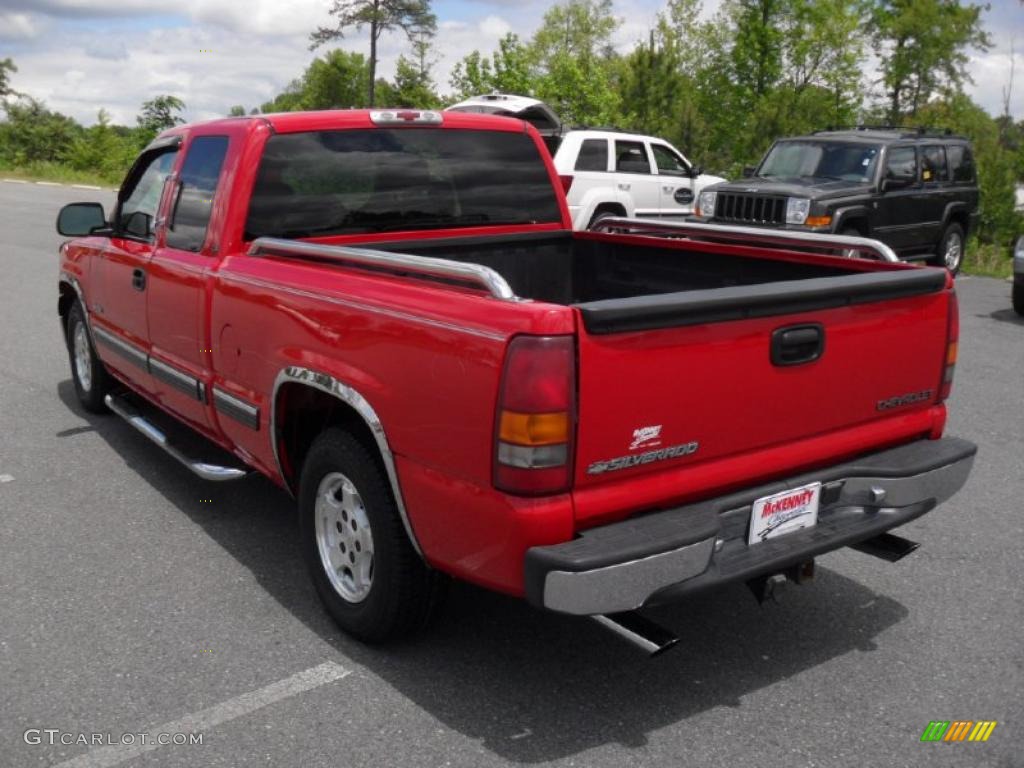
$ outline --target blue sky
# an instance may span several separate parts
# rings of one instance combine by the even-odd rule
[[[224,114],[231,105],[242,104],[248,109],[269,100],[304,69],[314,54],[308,51],[308,32],[327,19],[328,0],[21,0],[0,0],[0,59],[12,56],[20,70],[13,78],[14,88],[44,100],[49,106],[87,123],[94,122],[98,108],[106,109],[117,123],[132,124],[141,102],[157,93],[172,93],[186,101],[188,119],[204,119]],[[528,38],[552,3],[531,0],[435,0],[434,9],[439,21],[435,78],[445,92],[452,65],[474,48],[489,52],[509,30]],[[1016,79],[1010,111],[1018,119],[1024,118],[1024,6],[1017,0],[994,0],[983,18],[995,45],[988,53],[973,53],[969,68],[976,83],[968,88],[973,98],[992,113],[1002,112],[1002,91],[1009,79],[1011,41],[1016,40]],[[621,19],[614,42],[623,51],[645,36],[665,0],[615,0],[615,14]],[[381,74],[390,75],[405,44],[395,35],[382,41]],[[367,46],[363,36],[353,32],[340,46],[364,52]],[[705,0],[705,13],[712,14],[721,0]]]

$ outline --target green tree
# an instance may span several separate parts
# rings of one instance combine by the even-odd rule
[[[99,109],[97,116],[97,123],[81,131],[73,140],[63,158],[75,170],[89,171],[112,180],[122,178],[140,148],[139,143],[130,131],[119,131],[111,125],[109,114],[103,109]]]
[[[178,113],[186,107],[181,99],[172,95],[160,95],[143,103],[140,113],[137,118],[137,124],[142,132],[151,136],[155,135],[169,128],[184,122],[183,118]]]
[[[541,26],[530,43],[530,56],[537,70],[537,96],[552,106],[566,123],[609,123],[618,116],[620,101],[616,80],[619,63],[611,43],[611,35],[620,23],[613,14],[611,0],[570,0],[552,7],[545,13]]]
[[[345,30],[353,27],[360,31],[363,27],[369,27],[370,45],[367,103],[371,107],[375,105],[376,72],[378,61],[378,43],[382,32],[399,29],[411,40],[418,36],[433,36],[436,31],[436,18],[430,10],[430,0],[332,0],[330,14],[335,20],[334,27],[320,27],[311,34],[311,50],[323,44],[343,37]]]
[[[5,101],[3,106],[7,119],[0,123],[0,160],[11,165],[21,166],[39,162],[57,162],[63,160],[71,145],[81,132],[81,127],[72,119],[59,113],[48,110],[42,102],[30,97],[23,97],[15,101]]]
[[[536,80],[529,48],[514,33],[508,33],[500,40],[498,49],[489,57],[482,56],[479,51],[473,51],[454,66],[449,83],[460,99],[491,92],[509,93],[523,95],[532,95],[536,89]]]
[[[273,100],[262,105],[261,111],[266,113],[305,110],[315,110],[358,107],[366,106],[369,72],[365,57],[361,54],[335,49],[312,61],[301,77],[294,80]]]
[[[968,4],[962,6],[958,0],[876,0],[870,22],[873,49],[878,59],[887,101],[889,121],[896,125],[905,114],[915,118],[921,107],[935,95],[960,93],[964,82],[971,81],[966,70],[969,49],[987,50],[992,44],[981,24],[981,12],[986,6]]]
[[[230,108],[228,115],[230,117],[238,117],[246,115],[246,111],[244,106],[240,105],[235,105]]]
[[[17,68],[11,58],[6,58],[0,61],[0,99],[4,98],[10,95],[17,95],[15,91],[10,87],[9,80],[12,73],[17,72]]]

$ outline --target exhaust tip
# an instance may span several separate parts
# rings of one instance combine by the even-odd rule
[[[634,611],[629,611],[612,614],[591,616],[599,624],[640,649],[650,657],[657,656],[669,650],[679,642],[679,638],[669,630]]]

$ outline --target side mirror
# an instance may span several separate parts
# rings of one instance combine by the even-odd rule
[[[742,172],[742,176],[745,178],[749,178],[753,177],[756,173],[756,167],[748,165],[743,167]]]
[[[699,165],[692,165],[690,168],[690,178],[696,178],[703,174],[705,171],[703,167]]]
[[[141,211],[135,211],[128,216],[123,222],[122,228],[125,233],[140,238],[148,238],[152,236],[152,217],[148,214]]]
[[[93,234],[96,230],[105,228],[107,224],[102,204],[92,202],[82,202],[65,205],[60,211],[57,218],[56,227],[59,234],[72,237],[87,236]]]

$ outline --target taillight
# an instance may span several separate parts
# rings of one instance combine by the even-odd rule
[[[947,343],[942,378],[939,389],[939,398],[940,402],[948,398],[951,392],[958,354],[959,320],[958,301],[956,293],[954,289],[950,293],[949,309],[947,329]]]
[[[494,450],[494,485],[499,490],[518,495],[554,494],[567,491],[571,483],[575,410],[575,346],[572,336],[518,336],[511,341],[506,358],[497,407]]]
[[[564,174],[558,176],[562,187],[563,193],[568,194],[573,183],[574,176],[570,174]]]

